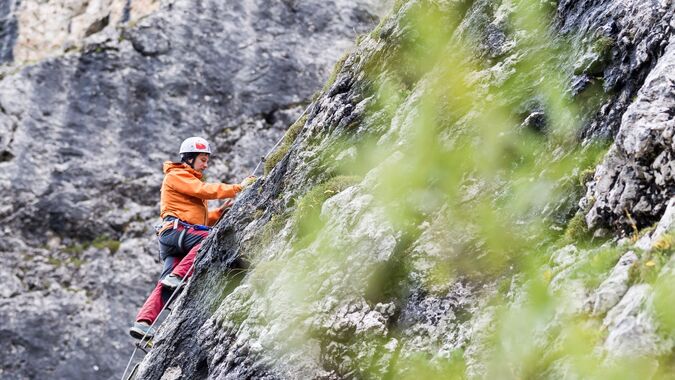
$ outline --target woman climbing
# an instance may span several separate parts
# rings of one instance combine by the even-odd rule
[[[248,177],[241,184],[209,183],[202,182],[203,171],[207,169],[211,150],[207,141],[199,137],[191,137],[182,142],[180,149],[181,162],[177,163],[169,161],[165,162],[163,170],[165,174],[161,189],[161,199],[160,216],[163,222],[158,230],[160,258],[163,262],[163,270],[160,276],[160,280],[140,310],[130,331],[131,336],[138,339],[154,337],[154,330],[151,326],[170,297],[173,290],[181,283],[182,279],[190,276],[194,260],[203,240],[208,234],[210,228],[233,202],[229,199],[219,208],[208,210],[207,200],[233,198],[243,189],[255,181],[255,177]]]

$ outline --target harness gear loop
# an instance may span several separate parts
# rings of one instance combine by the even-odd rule
[[[195,224],[191,224],[183,221],[173,216],[168,216],[164,218],[164,223],[157,226],[155,226],[156,234],[159,237],[165,230],[170,229],[178,229],[179,224],[186,229],[203,230],[210,231],[211,227],[205,225]]]

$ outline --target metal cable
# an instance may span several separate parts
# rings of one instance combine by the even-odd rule
[[[146,331],[146,332],[140,340],[141,343],[145,341],[143,349],[147,348],[148,341],[145,340],[149,331],[151,331],[154,326],[159,319],[159,317],[164,310],[166,309],[180,289],[182,285],[191,273],[194,266],[194,262],[189,269],[186,275],[181,280],[179,284],[173,292],[168,300],[158,314],[158,316],[155,320]],[[122,380],[124,380],[129,367],[140,344],[136,344],[122,377]]]
[[[255,168],[251,175],[253,177],[258,170],[261,164],[265,162],[267,158],[276,148],[283,140],[285,136],[286,135],[282,135],[282,136],[273,147],[269,150],[265,156],[261,157],[261,159]]]

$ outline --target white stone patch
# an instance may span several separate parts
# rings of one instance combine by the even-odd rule
[[[329,221],[328,228],[337,247],[347,242],[353,243],[357,252],[349,256],[358,260],[369,259],[374,259],[379,262],[387,260],[393,252],[396,245],[395,233],[387,219],[384,210],[380,209],[373,205],[373,196],[369,194],[363,194],[358,187],[353,186],[328,199],[322,206],[321,217]]]
[[[85,38],[99,31],[104,25],[104,19],[107,19],[108,26],[114,26],[120,22],[123,16],[126,0],[22,0],[17,15],[19,33],[14,50],[15,62],[21,64],[25,62],[39,60],[62,53],[64,49],[80,46]],[[159,9],[160,0],[135,0],[130,2],[129,14],[131,20],[136,20]]]
[[[675,229],[675,198],[671,198],[663,215],[656,228],[652,234],[652,243],[661,237],[666,233],[674,229]]]
[[[618,357],[646,356],[656,354],[661,350],[662,342],[656,331],[656,325],[647,309],[646,305],[652,292],[652,287],[648,284],[641,284],[631,287],[617,306],[610,310],[602,323],[608,330],[608,335],[603,346],[609,355],[609,360]]]
[[[166,370],[163,374],[160,380],[178,380],[182,377],[182,372],[181,368],[176,366],[177,367],[171,367]]]
[[[603,322],[604,326],[610,329],[614,328],[619,325],[621,321],[631,316],[637,315],[651,291],[651,286],[647,284],[639,284],[630,288],[618,304],[613,309],[609,311]]]
[[[602,315],[618,303],[623,295],[628,291],[629,285],[629,271],[638,258],[634,252],[630,251],[621,257],[619,261],[610,274],[608,278],[604,280],[592,297],[592,315]]]
[[[583,281],[578,279],[570,280],[565,282],[565,286],[560,289],[559,295],[561,300],[558,306],[557,315],[562,316],[566,316],[578,314],[587,311],[591,308],[587,290]]]
[[[0,298],[9,298],[18,295],[24,291],[20,279],[13,274],[9,270],[5,268],[0,268],[0,277],[2,280],[2,285],[0,288]]]
[[[575,245],[570,244],[560,249],[553,253],[551,257],[551,262],[553,266],[560,268],[565,268],[575,263],[578,258],[578,250]]]
[[[423,82],[417,86],[411,95],[407,97],[405,101],[397,110],[391,121],[391,125],[388,130],[378,141],[378,146],[405,146],[411,137],[415,130],[416,124],[415,120],[419,118],[419,109],[418,105],[427,90]]]

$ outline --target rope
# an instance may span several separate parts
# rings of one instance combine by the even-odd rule
[[[139,347],[145,351],[149,342],[145,340],[149,331],[151,331],[154,326],[159,319],[159,318],[156,318],[147,330],[143,337],[141,338],[140,342],[145,341],[145,343],[141,348],[140,343],[136,344],[131,356],[126,366],[121,380],[125,380],[126,375],[129,368]],[[182,286],[184,282],[190,275],[194,267],[194,263],[193,263],[187,273],[185,277],[181,279],[180,283],[172,293],[170,297],[158,314],[158,317],[168,306],[171,302],[178,291]],[[284,139],[285,135],[283,135],[272,148],[263,156],[261,158],[254,170],[250,176],[254,176],[262,164],[267,158],[277,147]],[[221,220],[219,219],[216,224]]]

